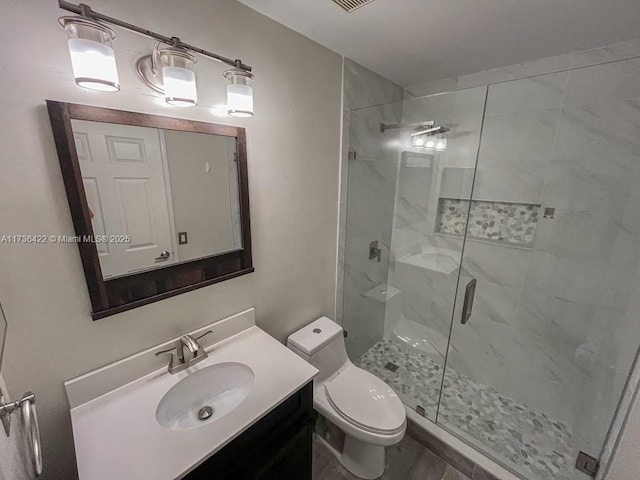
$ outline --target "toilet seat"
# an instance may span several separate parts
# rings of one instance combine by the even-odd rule
[[[331,380],[324,385],[327,399],[336,412],[347,421],[366,431],[384,435],[396,434],[404,429],[406,416],[404,406],[391,387],[375,376],[351,364],[341,371]]]

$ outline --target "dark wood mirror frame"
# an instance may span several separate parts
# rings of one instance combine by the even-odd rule
[[[72,129],[71,119],[155,128],[234,137],[236,141],[238,168],[238,186],[243,248],[228,252],[178,264],[106,280],[103,277],[95,243],[78,241],[78,245],[92,306],[92,318],[96,320],[199,288],[253,272],[251,243],[247,165],[246,134],[244,128],[196,121],[46,100],[63,178],[76,235],[80,238],[93,238],[93,230]]]

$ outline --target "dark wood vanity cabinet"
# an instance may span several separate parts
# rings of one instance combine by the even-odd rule
[[[311,480],[312,463],[312,439],[314,418],[312,381],[291,396],[242,434],[185,477],[184,480]]]

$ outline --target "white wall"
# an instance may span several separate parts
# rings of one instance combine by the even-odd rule
[[[256,305],[259,325],[282,341],[298,327],[320,315],[332,315],[335,307],[335,266],[338,200],[341,57],[232,0],[174,2],[169,0],[91,0],[94,9],[229,56],[241,58],[255,68],[255,118],[225,122],[247,127],[249,180],[255,273],[94,322],[90,319],[90,304],[76,245],[0,245],[0,296],[9,324],[3,374],[13,394],[32,389],[37,395],[44,447],[46,479],[73,479],[76,475],[69,416],[63,381],[248,307]],[[0,142],[2,146],[0,186],[0,234],[73,234],[73,229],[44,100],[52,99],[216,122],[207,107],[225,100],[224,66],[201,58],[197,65],[201,106],[188,110],[165,107],[138,81],[132,68],[136,58],[151,51],[152,40],[120,30],[116,46],[122,91],[116,94],[84,91],[73,84],[65,34],[55,20],[63,14],[56,2],[0,0],[3,23],[0,38],[7,47],[0,56]]]

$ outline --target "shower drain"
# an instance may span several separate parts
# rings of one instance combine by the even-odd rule
[[[399,366],[391,362],[387,362],[384,368],[391,371],[391,372],[395,372],[398,370]]]

